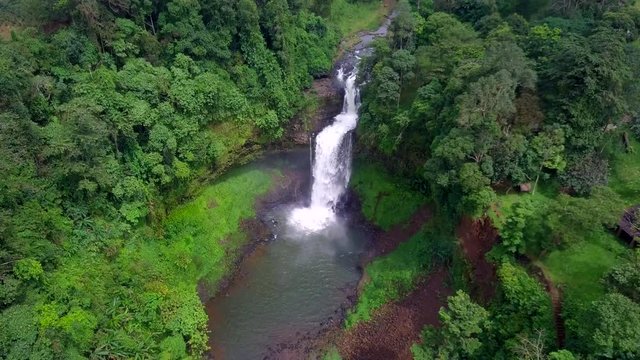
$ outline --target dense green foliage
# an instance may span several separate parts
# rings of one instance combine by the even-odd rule
[[[411,218],[418,208],[426,203],[426,199],[424,195],[411,189],[409,185],[400,178],[389,175],[382,167],[371,164],[365,164],[362,160],[356,163],[350,183],[352,187],[358,195],[361,202],[362,211],[367,220],[385,230],[389,230],[391,227],[402,224]]]
[[[491,308],[487,310],[473,302],[466,293],[459,291],[456,295],[449,298],[447,309],[440,309],[441,330],[428,326],[423,333],[422,345],[415,345],[412,349],[415,359],[513,359],[518,358],[539,359],[525,356],[530,350],[530,345],[535,343],[542,351],[551,347],[553,343],[553,329],[551,307],[551,301],[542,286],[523,269],[506,261],[500,267],[498,273],[500,280],[499,293]]]
[[[640,11],[621,5],[601,10],[590,19],[550,17],[530,22],[518,15],[500,16],[493,1],[479,2],[451,1],[436,3],[435,9],[417,11],[404,1],[399,3],[399,14],[392,25],[393,35],[389,40],[377,42],[374,55],[367,60],[363,69],[368,76],[363,95],[361,135],[370,150],[402,161],[393,162],[397,170],[410,177],[427,179],[435,200],[452,211],[480,214],[496,199],[492,186],[531,183],[534,193],[540,179],[558,176],[567,187],[581,194],[588,194],[594,186],[606,184],[607,163],[600,151],[611,138],[620,139],[625,128],[625,117],[636,115],[638,93],[633,77],[640,69],[635,59],[640,48],[635,40],[640,26]],[[499,3],[502,9],[518,8],[518,1]],[[549,15],[563,15],[554,8],[549,8]],[[585,5],[584,14],[594,9]]]
[[[412,350],[415,360],[443,359],[463,359],[472,357],[481,352],[482,344],[480,337],[492,327],[489,317],[489,313],[481,306],[474,303],[466,293],[459,291],[455,295],[448,298],[448,304],[446,309],[440,309],[439,316],[442,326],[441,330],[436,332],[434,328],[427,328],[422,335],[424,346],[413,345]]]
[[[280,138],[287,121],[305,104],[303,92],[314,78],[329,73],[339,39],[339,30],[322,10],[325,1],[245,0],[80,1],[22,0],[0,2],[0,170],[4,175],[0,181],[0,341],[0,359],[135,358],[180,358],[200,356],[207,349],[206,316],[195,288],[198,282],[213,289],[228,269],[245,237],[239,229],[240,220],[253,216],[254,199],[268,189],[272,175],[257,171],[232,174],[200,192],[191,190],[211,171],[218,174],[255,146]],[[195,193],[201,195],[172,211],[176,204]]]
[[[640,302],[640,252],[638,251],[631,261],[626,262],[619,264],[610,270],[603,279],[603,281],[607,289],[612,292],[618,292],[637,302]]]
[[[470,331],[457,324],[455,336],[450,331],[451,324],[425,332],[425,343],[414,348],[415,356],[425,358],[522,358],[526,359],[629,358],[638,357],[637,327],[637,279],[629,251],[611,234],[626,206],[640,203],[638,141],[640,53],[640,4],[633,1],[482,0],[422,1],[399,1],[397,17],[393,21],[389,38],[375,42],[373,55],[362,62],[362,111],[359,132],[361,153],[376,157],[428,194],[442,213],[454,215],[489,216],[500,233],[500,241],[487,256],[499,266],[497,296],[486,306],[492,326],[480,326],[484,317],[478,312],[469,319],[452,308],[448,316],[463,320]],[[567,333],[565,349],[557,349],[550,300],[539,280],[527,274],[540,267],[563,292],[563,316]],[[460,346],[458,336],[469,336],[469,342]],[[455,296],[449,305],[455,307],[462,295]],[[513,263],[530,263],[526,270]]]
[[[252,216],[255,199],[268,190],[277,174],[246,170],[234,171],[198,192],[192,189],[211,173],[219,174],[255,147],[282,138],[287,121],[308,103],[303,94],[313,79],[329,72],[340,36],[371,28],[385,12],[378,1],[318,0],[21,0],[0,2],[0,250],[0,359],[153,358],[198,358],[207,350],[206,318],[197,289],[214,289],[246,240],[239,223]],[[437,218],[393,252],[368,264],[359,304],[347,315],[346,326],[370,319],[377,308],[406,294],[437,264],[455,264],[452,220],[463,214],[490,217],[502,238],[487,257],[497,265],[496,296],[482,307],[464,292],[458,292],[440,313],[442,328],[427,328],[412,353],[419,359],[550,359],[599,358],[632,359],[640,357],[640,271],[637,259],[610,234],[625,207],[640,202],[640,123],[640,3],[632,1],[502,0],[401,0],[387,38],[375,41],[373,54],[361,61],[362,100],[359,145],[363,157],[374,157],[395,171],[393,176],[372,165],[358,165],[352,180],[366,218],[386,231],[404,222],[429,199],[439,208]],[[533,272],[536,266],[562,289],[566,349],[558,349],[549,296]]]

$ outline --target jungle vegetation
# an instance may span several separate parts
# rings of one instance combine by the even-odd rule
[[[354,22],[342,16],[345,9],[374,15],[378,1],[262,0],[0,0],[0,321],[0,359],[149,358],[200,358],[207,349],[206,316],[197,291],[197,283],[216,284],[230,265],[226,255],[246,240],[238,229],[239,220],[253,216],[253,202],[279,174],[250,172],[222,178],[214,184],[202,187],[199,180],[213,172],[222,173],[254,146],[280,140],[289,120],[309,102],[304,92],[314,79],[329,73],[341,38],[372,21]],[[354,176],[368,214],[367,192],[399,188],[385,209],[389,217],[370,219],[384,229],[403,219],[428,198],[442,217],[491,217],[501,240],[487,256],[497,265],[497,295],[486,305],[471,297],[463,284],[441,312],[441,328],[427,328],[413,352],[417,359],[634,359],[640,357],[640,256],[627,248],[611,232],[626,207],[640,203],[640,157],[634,150],[640,142],[640,7],[633,0],[401,0],[387,38],[376,41],[373,54],[361,62],[362,103],[358,137],[359,156],[379,161],[395,175],[370,181],[380,173],[370,166]],[[348,322],[365,321],[382,302],[398,297],[435,263],[456,264],[452,224],[429,225],[396,253],[371,264],[379,283],[367,287],[367,303],[355,309]],[[564,345],[558,346],[551,300],[532,268],[542,269],[563,291]],[[389,185],[402,177],[402,186]]]
[[[468,296],[468,286],[456,285],[459,291],[440,312],[441,328],[426,327],[421,342],[412,348],[416,359],[631,359],[640,357],[640,304],[637,299],[638,255],[613,233],[625,209],[640,202],[640,188],[634,179],[637,174],[640,109],[640,62],[640,6],[633,1],[400,0],[389,38],[376,41],[373,54],[361,65],[362,99],[359,139],[360,156],[374,158],[410,183],[415,191],[427,195],[441,214],[491,219],[501,238],[487,257],[497,268],[496,294],[488,304]],[[541,278],[546,277],[562,290],[563,339],[559,341],[550,297]],[[370,265],[369,271],[380,279],[397,274],[420,278],[398,263],[388,264],[400,251]],[[411,282],[403,278],[400,286],[390,286],[383,281],[368,293],[386,292],[393,298]],[[434,256],[414,250],[413,257],[422,257],[424,277]],[[438,248],[439,236],[432,235],[423,240]],[[456,263],[456,251],[449,253],[449,263]]]

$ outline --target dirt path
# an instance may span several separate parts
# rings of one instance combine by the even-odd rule
[[[561,291],[553,282],[542,264],[533,261],[533,264],[539,271],[540,276],[551,299],[553,312],[554,324],[556,331],[556,346],[561,349],[564,348],[565,336],[565,326],[564,319],[562,315],[562,295]]]
[[[426,223],[432,218],[433,214],[431,209],[428,205],[424,205],[418,209],[406,223],[397,225],[388,231],[380,233],[376,236],[372,247],[363,258],[362,265],[364,266],[376,257],[382,256],[391,252],[401,243],[406,241],[418,232],[422,227]]]
[[[490,263],[485,259],[485,255],[493,246],[497,242],[498,236],[497,230],[492,225],[490,219],[486,218],[475,220],[468,217],[463,217],[456,230],[456,233],[465,256],[472,269],[472,286],[471,291],[474,298],[484,304],[488,304],[493,297],[497,283],[496,270],[494,265]]]
[[[386,305],[376,313],[371,321],[361,323],[344,333],[338,341],[337,346],[343,358],[349,360],[373,360],[412,359],[410,347],[419,340],[420,333],[425,325],[439,325],[438,314],[439,309],[445,305],[447,297],[453,293],[446,283],[448,272],[444,267],[439,267],[418,285],[416,289],[403,299]]]

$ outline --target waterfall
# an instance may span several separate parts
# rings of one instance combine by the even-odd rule
[[[314,162],[312,168],[313,181],[310,204],[308,207],[294,209],[290,216],[289,221],[293,226],[306,232],[313,232],[320,231],[335,220],[335,206],[346,189],[351,173],[351,152],[352,148],[351,131],[355,129],[358,118],[358,90],[355,83],[356,79],[356,69],[352,70],[349,74],[345,74],[344,68],[339,68],[337,78],[344,85],[345,93],[342,112],[334,117],[334,122],[322,130],[316,137]]]

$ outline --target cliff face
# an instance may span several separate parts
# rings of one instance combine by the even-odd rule
[[[302,111],[293,118],[286,130],[283,142],[295,145],[308,145],[312,137],[324,127],[331,122],[334,116],[341,112],[343,103],[343,90],[340,85],[336,83],[334,77],[327,77],[314,80],[312,87],[308,90],[311,95],[316,97],[317,101],[313,106],[310,106]]]

